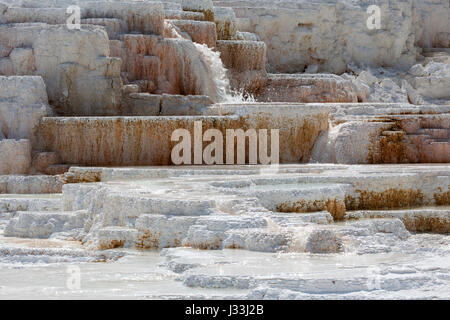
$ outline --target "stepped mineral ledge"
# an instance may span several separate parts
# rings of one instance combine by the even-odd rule
[[[0,298],[253,299],[450,299],[450,5],[448,0],[359,1],[355,0],[139,0],[0,0]],[[181,140],[174,139],[174,132],[182,132],[190,147],[178,155],[193,160],[178,166],[173,151]],[[81,282],[70,285],[69,275],[81,274]],[[263,166],[262,157],[279,161]]]

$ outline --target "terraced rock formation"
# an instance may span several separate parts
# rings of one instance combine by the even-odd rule
[[[412,298],[449,299],[450,209],[450,9],[448,0],[373,1],[381,8],[382,28],[374,31],[367,28],[367,2],[346,0],[257,1],[233,0],[108,1],[78,0],[81,28],[69,28],[67,7],[74,4],[67,0],[0,0],[0,298],[66,297],[87,298],[305,299]],[[172,139],[175,130],[185,129],[192,142],[188,158],[197,165],[177,165],[171,154],[179,141]],[[81,292],[66,287],[67,268],[79,267],[86,281]],[[242,131],[243,144],[227,148],[228,130]],[[203,151],[221,136],[225,138],[214,151],[214,161],[206,162]],[[265,139],[252,141],[251,132],[270,133]],[[227,152],[243,162],[228,165]],[[262,158],[280,160],[273,165],[262,165]]]

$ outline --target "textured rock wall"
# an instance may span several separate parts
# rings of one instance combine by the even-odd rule
[[[214,17],[216,26],[217,34],[217,38],[220,40],[230,40],[234,39],[237,32],[236,16],[232,8],[224,7],[214,7]]]
[[[41,77],[33,76],[9,76],[11,77],[0,76],[0,174],[27,174],[30,172],[31,162],[32,143],[35,139],[39,122],[43,116],[51,115],[52,111],[48,105],[47,95],[44,82]]]
[[[341,124],[331,128],[327,131],[323,132],[315,144],[311,159],[320,163],[357,164],[363,164],[368,163],[372,151],[379,149],[377,142],[380,131],[387,130],[393,125],[389,123],[377,122],[372,123],[360,121],[362,122],[349,122]]]
[[[96,118],[44,118],[41,122],[40,133],[41,149],[55,151],[60,155],[63,161],[83,165],[167,165],[171,163],[170,157],[172,148],[178,143],[170,140],[173,131],[180,128],[185,128],[192,133],[194,121],[203,121],[203,132],[210,128],[215,128],[219,130],[226,136],[226,129],[270,129],[279,129],[280,143],[280,162],[284,163],[308,161],[315,141],[320,132],[327,129],[328,125],[327,118],[328,112],[327,108],[314,108],[293,106],[285,107],[268,105],[252,108],[235,105],[216,105],[209,108],[206,112],[215,116],[177,117],[124,117],[116,118],[112,117]]]
[[[357,164],[410,163],[448,163],[450,159],[450,121],[450,106],[422,106],[418,107],[406,104],[361,104],[343,104],[330,106],[332,110],[330,115],[331,125],[329,129],[321,134],[314,147],[311,161],[325,163]]]
[[[50,103],[56,106],[63,115],[76,115],[115,114],[116,110],[120,104],[122,82],[120,78],[120,59],[110,58],[109,44],[107,36],[104,30],[98,27],[90,26],[84,26],[81,30],[74,32],[69,30],[64,26],[59,26],[42,31],[33,45],[35,54],[37,74],[41,74],[46,82]]]
[[[218,40],[217,43],[217,50],[220,52],[220,56],[227,71],[231,86],[235,90],[243,90],[253,92],[257,92],[261,90],[265,87],[267,79],[266,66],[266,46],[264,42],[256,41]]]
[[[214,120],[208,120],[204,117],[176,118],[171,119],[155,117],[125,117],[117,118],[44,118],[41,124],[41,136],[44,144],[41,148],[57,151],[63,160],[69,160],[73,163],[84,165],[167,165],[171,164],[170,156],[172,148],[177,144],[170,141],[171,135],[174,130],[181,128],[185,128],[192,132],[194,120],[203,120],[205,129],[213,126]],[[217,128],[225,130],[226,127],[235,127],[241,122],[224,119]]]
[[[31,144],[29,140],[22,139],[20,140],[8,139],[0,140],[0,174],[28,174],[31,166]]]
[[[36,133],[40,118],[44,116],[51,115],[51,111],[48,102],[44,82],[41,77],[33,76],[16,76],[8,77],[0,76],[0,139],[4,138],[9,139],[32,139]]]
[[[163,34],[164,7],[162,3],[150,1],[72,1],[68,0],[56,1],[45,1],[4,1],[9,4],[10,8],[5,8],[3,15],[0,15],[0,23],[42,22],[52,24],[64,24],[70,15],[66,13],[66,8],[72,5],[78,5],[81,9],[81,18],[85,19],[94,18],[116,18],[125,22],[127,27],[127,32],[136,32],[146,34]]]
[[[165,21],[171,23],[189,36],[190,40],[200,44],[204,44],[211,48],[215,47],[217,39],[216,30],[216,26],[213,22],[205,21],[178,20],[177,20]]]
[[[430,62],[425,67],[420,64],[416,65],[411,68],[410,73],[415,77],[408,79],[415,92],[420,97],[416,104],[423,104],[421,100],[424,99],[444,99],[450,102],[450,64],[434,62]]]
[[[356,90],[352,87],[352,82],[335,75],[325,74],[312,75],[298,74],[270,74],[266,84],[255,97],[259,100],[257,101],[300,102],[310,103],[315,102],[358,102],[358,98]]]
[[[144,34],[155,34],[162,35],[164,28],[163,22],[165,17],[162,3],[154,2],[109,2],[107,6],[106,4],[101,2],[87,2],[82,4],[83,18],[110,18],[112,17],[121,19],[126,22],[128,28],[128,32],[136,32]]]
[[[450,8],[447,0],[426,1],[414,0],[393,1],[379,0],[370,2],[350,1],[311,1],[307,0],[297,1],[215,1],[215,6],[230,6],[234,8],[239,30],[255,33],[267,44],[269,62],[274,71],[291,73],[302,72],[310,65],[318,64],[320,72],[343,73],[348,63],[356,63],[383,66],[408,67],[412,65],[418,52],[415,46],[448,46]],[[368,6],[374,4],[379,5],[381,9],[381,30],[369,30],[366,25],[369,16],[366,12]]]
[[[31,175],[30,175],[4,175],[0,177],[0,193],[15,194],[37,194],[60,193],[62,192],[63,180],[60,176]],[[16,210],[24,210],[23,206],[18,206]],[[19,200],[19,204],[24,202]]]
[[[122,116],[167,116],[198,115],[202,115],[205,108],[213,104],[213,102],[208,96],[194,95],[166,95],[168,94],[159,95],[144,93],[132,93],[124,98],[122,105]]]
[[[214,17],[213,2],[212,0],[183,0],[181,1],[182,7],[182,9],[186,11],[201,12],[203,13],[206,21],[214,21]]]
[[[430,47],[445,48],[450,48],[450,3],[445,0],[413,0],[413,17],[415,32],[416,44],[424,48]]]
[[[122,73],[128,82],[138,84],[142,91],[150,93],[158,93],[193,95],[207,95],[215,101],[220,100],[216,84],[213,79],[214,74],[204,52],[208,53],[207,49],[201,48],[200,44],[195,44],[188,40],[182,39],[165,39],[159,36],[147,35],[124,35],[124,41],[111,40],[111,54],[122,59]]]
[[[119,38],[122,33],[162,34],[164,29],[164,16],[163,4],[158,2],[116,2],[86,1],[76,2],[81,8],[82,23],[101,25],[105,28],[84,25],[81,30],[69,30],[64,26],[68,16],[65,8],[74,4],[69,1],[8,1],[11,7],[1,6],[0,24],[13,23],[22,23],[13,25],[1,25],[0,46],[0,75],[42,75],[46,84],[50,102],[60,115],[119,115],[122,82],[120,76],[120,59],[110,57],[110,51],[107,33],[111,39]],[[47,23],[52,25],[40,24],[35,22]]]
[[[0,23],[4,24],[11,23],[25,23],[38,22],[52,24],[64,24],[66,21],[68,16],[65,8],[32,8],[12,7],[8,7],[3,13],[3,15],[0,15]]]
[[[68,30],[65,25],[32,24],[0,25],[0,75],[25,74],[41,75],[45,82],[49,100],[59,113],[66,115],[101,115],[116,114],[120,104],[121,96],[120,59],[108,57],[110,52],[108,38],[105,31],[101,27],[85,26],[80,30]]]

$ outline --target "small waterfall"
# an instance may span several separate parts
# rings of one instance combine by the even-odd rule
[[[223,65],[222,61],[220,57],[220,52],[216,52],[212,50],[205,45],[194,43],[197,49],[201,55],[208,66],[213,81],[219,98],[218,102],[229,103],[256,102],[253,96],[245,94],[243,91],[235,91],[231,90],[230,86],[230,82],[227,75],[227,69]]]
[[[230,82],[226,74],[226,70],[224,67],[220,58],[220,52],[215,52],[203,44],[193,43],[208,67],[208,72],[211,76],[212,80],[215,85],[216,95],[220,100],[216,102],[225,102],[229,99],[228,95],[229,95]]]
[[[230,82],[227,75],[227,70],[224,66],[220,57],[220,52],[216,52],[212,50],[206,45],[193,42],[197,51],[207,70],[207,74],[211,78],[207,80],[213,85],[208,88],[205,93],[209,96],[217,103],[221,102],[224,103],[232,103],[255,102],[255,99],[251,96],[246,96],[243,91],[232,91],[230,87]],[[165,35],[169,37],[192,40],[188,36],[177,27],[168,21],[165,21]]]
[[[183,37],[181,30],[172,23],[171,22],[166,20],[165,22],[164,20],[164,37],[169,38],[175,38],[186,39],[186,37]]]

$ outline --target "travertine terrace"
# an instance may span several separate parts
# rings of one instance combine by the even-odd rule
[[[381,26],[372,28],[368,1],[348,0],[171,0],[159,1],[141,0],[0,0],[0,298],[91,298],[304,299],[411,298],[450,299],[450,5],[448,0],[370,0],[379,10]],[[215,163],[174,164],[172,152],[178,141],[172,141],[173,132],[182,128],[196,139],[199,122],[202,138],[192,151],[192,160],[209,144],[202,133],[213,132],[226,137],[228,130],[278,131],[279,164],[265,165],[252,163],[250,138],[243,145],[245,163],[228,164],[226,144],[215,149]],[[65,269],[76,265],[87,280],[77,289],[66,287]],[[274,134],[259,143],[259,160],[263,143],[274,148]],[[230,160],[239,159],[239,145]],[[54,276],[47,282],[42,280],[51,271]],[[74,17],[79,12],[79,27]]]

